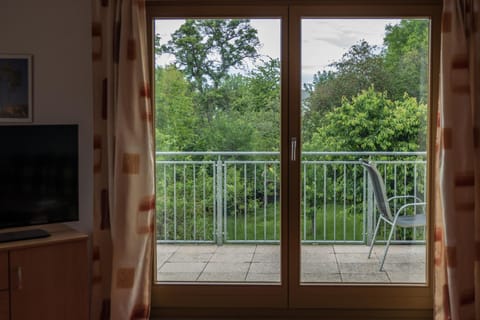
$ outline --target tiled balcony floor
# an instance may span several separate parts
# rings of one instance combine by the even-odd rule
[[[182,245],[160,244],[157,248],[157,281],[213,282],[280,282],[280,249],[278,245]],[[425,245],[391,245],[384,267],[384,271],[379,271],[380,260],[383,253],[384,245],[376,246],[371,258],[367,258],[369,247],[362,245],[302,245],[302,282],[331,282],[354,283],[425,283]]]

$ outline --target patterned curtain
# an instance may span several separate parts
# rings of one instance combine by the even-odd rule
[[[94,199],[92,313],[92,319],[148,319],[150,310],[150,301],[152,266],[152,241],[154,226],[153,212],[155,203],[154,192],[154,158],[152,116],[148,75],[145,0],[92,0],[92,26],[94,105]]]
[[[444,0],[442,23],[440,94],[437,142],[437,162],[438,166],[436,223],[435,238],[435,319],[480,319],[480,99],[480,0]]]

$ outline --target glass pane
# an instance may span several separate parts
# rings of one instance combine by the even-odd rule
[[[280,19],[199,19],[171,20],[155,21],[155,101],[156,113],[157,281],[220,282],[280,282],[280,159],[279,155],[280,133]]]
[[[425,283],[425,227],[424,205],[426,190],[426,147],[428,87],[429,19],[303,19],[301,23],[302,33],[302,110],[301,223],[301,281],[313,283],[323,282],[344,283]],[[369,161],[370,166],[362,165],[361,159]],[[370,256],[369,252],[371,243],[375,243]],[[391,197],[397,197],[385,203]]]

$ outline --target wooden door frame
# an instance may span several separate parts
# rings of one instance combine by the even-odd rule
[[[285,308],[288,303],[288,281],[281,281],[277,283],[183,283],[176,282],[154,283],[152,290],[152,305],[168,308],[197,307],[206,308],[210,307],[241,308]],[[147,3],[147,19],[149,35],[149,39],[153,39],[153,19],[164,18],[249,18],[253,19],[262,18],[281,19],[281,34],[287,34],[288,23],[288,7],[283,5],[279,6],[270,5],[266,6],[241,5],[230,2],[230,5],[203,5],[199,6],[188,4],[162,5]],[[286,193],[288,186],[288,154],[282,151],[280,157],[281,169],[280,193],[281,205],[281,235],[287,234],[288,226],[287,222],[288,204]],[[288,127],[288,105],[284,102],[288,101],[288,90],[281,90],[281,127],[280,150],[288,150],[288,132],[284,129]],[[281,88],[288,88],[288,49],[286,41],[281,41]],[[289,249],[286,241],[281,241],[280,247],[281,253],[281,279],[286,279],[288,274],[288,253]],[[152,40],[150,44],[149,52],[153,56]],[[152,57],[150,70],[154,70]],[[152,74],[150,79],[154,79]]]
[[[300,64],[301,52],[300,45],[294,45],[301,42],[300,24],[301,18],[396,18],[400,17],[423,18],[431,18],[430,43],[430,59],[429,82],[430,93],[429,97],[427,167],[428,176],[427,205],[428,219],[427,242],[426,251],[428,256],[426,265],[427,275],[427,282],[423,284],[407,284],[395,285],[378,283],[372,284],[318,284],[300,283],[300,250],[301,246],[300,217],[300,184],[301,176],[300,167],[292,168],[290,176],[290,184],[298,187],[289,192],[290,213],[289,217],[290,231],[289,239],[291,264],[289,278],[289,308],[336,308],[373,309],[377,308],[403,310],[415,309],[420,310],[431,310],[433,301],[433,269],[431,263],[433,259],[433,239],[434,215],[432,209],[433,201],[435,128],[435,122],[437,110],[440,34],[441,4],[421,3],[410,5],[401,5],[396,2],[375,3],[371,1],[351,1],[350,4],[328,5],[317,4],[294,5],[290,7],[289,23],[290,51],[290,77],[293,81],[289,84],[290,92],[290,109],[292,113],[290,127],[295,129],[292,135],[302,136],[299,128],[301,124],[300,114]]]
[[[306,311],[297,311],[307,308],[315,315],[315,310],[321,310],[333,320],[333,314],[343,314],[337,311],[349,308],[355,314],[389,314],[420,315],[426,315],[432,310],[433,292],[433,236],[434,224],[432,211],[433,201],[435,127],[434,122],[437,110],[438,84],[440,56],[440,21],[442,5],[440,0],[386,0],[382,1],[368,0],[339,0],[335,1],[319,0],[270,0],[259,2],[252,0],[203,1],[199,0],[147,0],[147,20],[150,40],[153,34],[152,18],[183,18],[187,17],[218,18],[226,17],[281,18],[282,41],[281,78],[282,95],[281,136],[281,153],[281,220],[282,237],[288,240],[281,243],[281,284],[256,283],[239,284],[207,283],[203,284],[183,283],[171,283],[153,284],[152,303],[156,314],[176,315],[181,314],[207,315],[213,313],[226,315],[241,310],[249,314],[310,314]],[[297,136],[297,144],[301,147],[300,90],[300,17],[337,18],[361,18],[426,17],[431,18],[430,83],[427,173],[429,181],[427,194],[429,218],[429,226],[427,232],[427,283],[419,285],[393,285],[385,284],[363,285],[323,284],[300,284],[300,162],[289,161],[289,139]],[[148,42],[153,57],[152,40]],[[297,156],[302,151],[297,147]]]

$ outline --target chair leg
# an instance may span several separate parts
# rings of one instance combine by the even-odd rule
[[[395,228],[396,224],[396,220],[395,223],[392,224],[391,231],[390,231],[386,246],[385,248],[383,257],[381,263],[379,271],[383,271],[383,268],[387,253],[390,245],[391,239],[393,235]]]
[[[369,254],[368,253],[368,258],[372,257],[371,256],[371,252],[372,254],[373,247],[375,243],[376,236],[379,229],[380,223],[382,219],[380,218],[382,217],[379,217],[374,233],[370,247]]]

